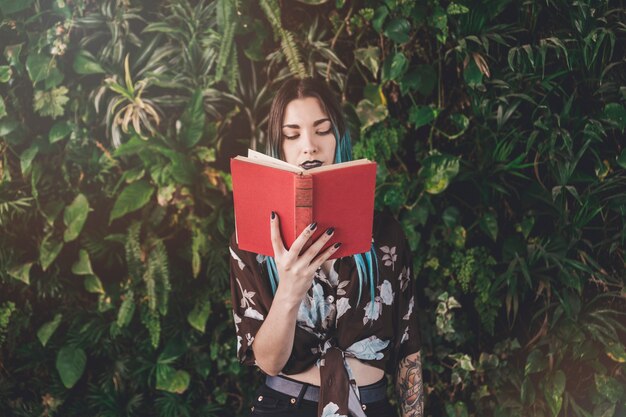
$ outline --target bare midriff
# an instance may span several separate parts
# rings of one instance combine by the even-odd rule
[[[364,386],[378,382],[385,375],[383,370],[370,365],[368,365],[355,358],[346,358],[358,386]],[[320,386],[320,373],[318,367],[314,365],[308,369],[301,373],[290,375],[285,375],[290,378],[302,382],[317,386]]]

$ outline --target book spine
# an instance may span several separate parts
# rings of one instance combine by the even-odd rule
[[[313,177],[310,175],[295,175],[294,188],[295,186],[295,233],[294,238],[297,238],[303,230],[311,224],[313,220],[313,206],[312,202],[313,196]]]

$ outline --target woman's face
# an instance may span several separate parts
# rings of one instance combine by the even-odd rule
[[[331,122],[327,115],[323,110],[317,98],[309,97],[293,100],[286,106],[282,126],[282,132],[283,136],[282,147],[286,162],[308,169],[323,165],[329,165],[334,163],[336,141]]]

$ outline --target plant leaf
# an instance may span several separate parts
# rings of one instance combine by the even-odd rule
[[[95,275],[89,275],[85,278],[84,283],[84,289],[90,293],[103,294],[105,293],[104,288],[100,279]]]
[[[109,224],[116,219],[121,217],[128,213],[138,210],[147,204],[150,200],[155,190],[151,184],[145,180],[139,180],[129,185],[121,192],[116,201],[110,216]]]
[[[544,388],[544,397],[545,397],[553,417],[557,417],[562,407],[563,393],[565,388],[566,378],[562,370],[557,370],[548,380]]]
[[[180,119],[181,127],[179,138],[180,142],[187,148],[190,148],[197,144],[202,137],[205,125],[205,115],[203,103],[203,95],[202,90],[198,89],[193,94],[185,110]]]
[[[410,33],[411,26],[408,20],[403,18],[395,18],[385,25],[384,35],[399,44],[407,42],[410,38],[409,31]]]
[[[72,388],[81,377],[84,372],[87,357],[83,349],[72,346],[65,346],[58,352],[56,360],[56,367],[58,372],[65,387],[69,389]]]
[[[60,121],[55,123],[50,130],[48,137],[49,139],[49,143],[52,144],[61,140],[68,136],[72,132],[72,128],[69,123],[70,122],[63,120],[65,121]]]
[[[8,271],[8,274],[14,278],[28,285],[30,284],[29,277],[30,270],[34,262],[32,262],[20,265],[13,268]]]
[[[81,49],[76,55],[73,64],[73,68],[76,73],[85,75],[92,74],[96,74],[107,73],[98,62],[96,58],[87,50]]]
[[[61,240],[57,239],[51,232],[45,236],[40,246],[40,254],[39,261],[43,270],[46,271],[48,267],[52,264],[60,252],[64,244]]]
[[[86,221],[90,208],[87,198],[82,193],[77,195],[70,205],[65,208],[63,217],[66,228],[64,235],[64,241],[69,242],[75,240],[79,235]]]
[[[52,321],[46,323],[41,326],[37,332],[37,336],[43,347],[45,347],[49,339],[54,333],[57,329],[61,322],[62,317],[62,313],[57,313]]]
[[[170,366],[165,364],[156,364],[156,389],[174,393],[181,394],[187,390],[190,382],[190,376],[188,372],[181,370],[176,370]]]
[[[188,315],[187,318],[188,323],[195,329],[202,333],[206,332],[205,331],[206,323],[210,314],[211,310],[211,302],[207,299],[197,300],[194,307]]]
[[[72,265],[71,270],[75,275],[94,275],[90,261],[88,252],[84,249],[79,249],[79,259]]]
[[[380,48],[376,46],[368,46],[370,47],[356,49],[354,52],[355,59],[359,62],[370,71],[374,78],[376,78],[378,73],[379,68],[380,56]]]

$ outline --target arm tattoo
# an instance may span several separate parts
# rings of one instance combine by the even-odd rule
[[[396,391],[401,409],[402,417],[423,417],[424,405],[421,357],[420,352],[410,355],[402,359],[398,366],[398,371],[396,381]]]

